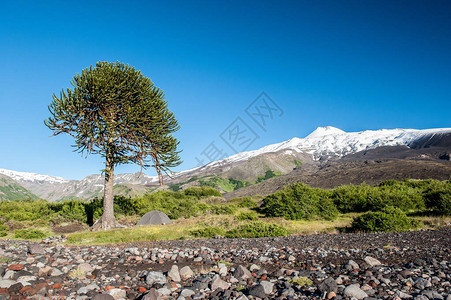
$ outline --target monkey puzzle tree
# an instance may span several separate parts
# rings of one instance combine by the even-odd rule
[[[177,147],[179,142],[171,135],[180,128],[174,114],[168,110],[168,106],[164,98],[164,92],[155,86],[152,81],[134,68],[119,62],[114,63],[98,62],[95,68],[91,66],[73,77],[71,82],[73,89],[63,90],[58,98],[54,93],[52,102],[49,106],[49,110],[52,116],[44,121],[45,125],[53,131],[53,135],[64,133],[68,134],[75,138],[75,151],[88,154],[93,153],[99,154],[105,158],[105,176],[103,210],[103,215],[94,225],[94,229],[106,229],[119,226],[114,216],[113,197],[114,167],[120,164],[134,163],[145,169],[150,166],[156,169],[160,184],[163,184],[163,173],[168,174],[171,168],[179,165],[181,161]]]

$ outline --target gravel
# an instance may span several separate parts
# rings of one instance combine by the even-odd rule
[[[17,240],[0,240],[0,299],[214,299],[421,299],[440,299],[451,300],[451,249],[451,227],[445,227],[441,229],[394,233],[354,234],[326,234],[254,239],[211,239],[147,242],[100,246],[74,246],[59,244],[56,237],[53,244],[47,240],[42,244]]]

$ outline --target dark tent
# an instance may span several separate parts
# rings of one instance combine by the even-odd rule
[[[171,223],[171,221],[167,215],[163,212],[154,210],[147,213],[138,221],[137,225],[154,225],[167,224]]]

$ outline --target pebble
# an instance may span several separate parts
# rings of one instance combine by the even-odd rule
[[[19,241],[0,240],[0,257],[9,257],[8,262],[0,262],[0,300],[23,299],[92,299],[100,300],[123,299],[259,299],[364,299],[414,299],[423,300],[438,299],[451,300],[451,259],[450,242],[451,230],[446,227],[442,230],[396,233],[325,235],[254,239],[223,239],[157,242],[138,247],[129,245],[105,246],[71,246]]]

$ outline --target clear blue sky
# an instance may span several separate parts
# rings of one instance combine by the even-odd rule
[[[103,168],[102,158],[93,155],[86,158],[73,151],[71,137],[49,137],[51,133],[42,121],[50,115],[47,108],[54,94],[69,86],[74,74],[99,61],[119,61],[135,66],[165,91],[166,97],[181,126],[177,136],[181,142],[183,163],[177,170],[195,167],[204,150],[211,142],[230,155],[234,152],[221,138],[221,133],[233,127],[238,116],[252,129],[255,137],[246,145],[249,150],[295,137],[303,137],[319,126],[331,125],[346,131],[387,128],[419,128],[451,127],[451,1],[151,1],[16,1],[2,0],[0,6],[0,168],[80,179]],[[275,111],[272,119],[267,118],[265,128],[259,127],[244,111],[263,90],[282,111]],[[140,168],[129,164],[118,168],[117,172],[137,172]],[[151,169],[146,174],[155,175]]]

